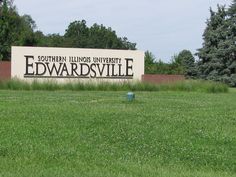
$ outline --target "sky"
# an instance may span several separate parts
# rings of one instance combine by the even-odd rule
[[[202,35],[206,26],[206,21],[210,15],[209,10],[211,6],[213,10],[216,10],[217,4],[226,5],[227,8],[231,3],[231,0],[117,0],[113,1],[109,0],[42,0],[38,1],[34,0],[15,0],[14,3],[21,15],[26,14],[30,15],[35,21],[39,30],[45,34],[58,33],[63,35],[69,24],[74,21],[83,19],[87,21],[87,25],[90,26],[95,23],[102,24],[115,30],[119,37],[127,37],[129,41],[137,43],[137,48],[144,51],[148,50],[153,53],[157,60],[161,59],[162,61],[169,62],[174,55],[177,54],[184,49],[190,50],[194,55],[202,45]]]

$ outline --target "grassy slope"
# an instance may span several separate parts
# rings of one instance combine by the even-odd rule
[[[201,176],[213,177],[236,176],[236,96],[234,91],[227,94],[218,94],[174,92],[136,92],[136,102],[128,103],[125,99],[125,92],[76,92],[4,91],[0,91],[0,176],[92,176],[96,177],[125,176],[175,176],[179,177],[186,176]]]

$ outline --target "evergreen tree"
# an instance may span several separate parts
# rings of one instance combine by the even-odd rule
[[[211,15],[209,20],[207,22],[207,27],[203,35],[204,42],[203,47],[199,50],[198,55],[200,60],[198,63],[198,76],[203,79],[205,79],[224,82],[229,84],[232,86],[236,86],[235,71],[235,35],[235,22],[232,17],[235,17],[235,12],[231,11],[233,4],[227,12],[224,6],[218,6],[217,12],[210,10]],[[230,11],[230,16],[229,14]]]
[[[233,0],[233,2],[228,10],[228,12],[229,16],[234,17],[235,17],[236,9],[236,0]]]
[[[229,84],[235,87],[236,85],[236,0],[234,0],[232,4],[228,10],[228,19],[230,24],[229,27],[229,36],[227,40],[230,46],[228,50],[229,50],[229,60],[227,64],[230,71],[229,81],[228,79]]]

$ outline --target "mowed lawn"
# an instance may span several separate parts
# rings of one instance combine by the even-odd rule
[[[53,92],[43,91],[0,91],[0,176],[6,177],[27,176],[43,176],[47,177],[56,176],[72,177],[76,176],[95,177],[129,177],[133,176],[148,177],[155,177],[159,176],[168,177],[229,177],[236,176],[236,92],[231,90],[230,93],[217,94],[190,92],[136,92],[136,101],[132,102],[126,101],[126,92],[92,92],[82,91],[78,92],[66,91],[57,91]]]

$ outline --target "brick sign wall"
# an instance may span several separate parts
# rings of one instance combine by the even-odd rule
[[[185,80],[185,77],[182,75],[167,75],[151,74],[146,74],[142,76],[142,81],[145,82],[158,84],[171,83],[172,83]]]
[[[11,62],[5,61],[1,61],[0,64],[0,80],[6,80],[11,78]]]
[[[164,75],[146,74],[142,76],[142,81],[145,82],[153,83],[158,84],[167,83],[171,83],[185,80],[185,77],[182,75]],[[11,77],[11,62],[5,61],[1,61],[0,64],[0,80],[4,80],[12,78]]]

